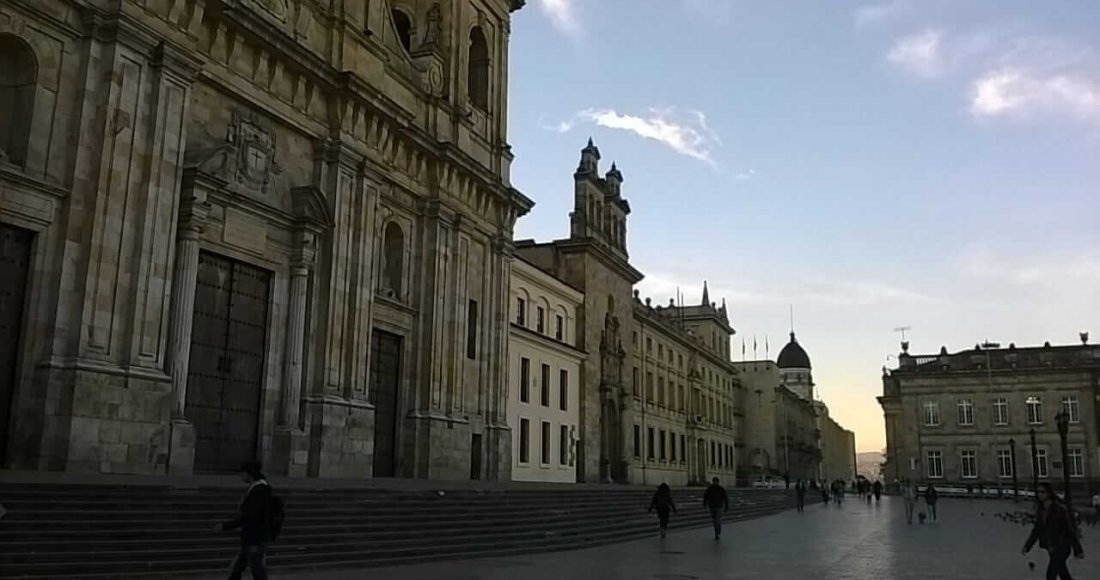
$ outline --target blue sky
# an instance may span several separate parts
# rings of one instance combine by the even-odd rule
[[[607,168],[614,159],[625,176],[624,193],[632,205],[627,241],[633,264],[647,274],[641,293],[665,303],[678,286],[697,301],[705,278],[715,299],[726,297],[737,333],[733,350],[756,338],[762,358],[766,336],[773,358],[787,339],[791,303],[799,338],[813,360],[816,381],[835,418],[856,431],[858,450],[878,450],[885,444],[879,405],[881,367],[899,350],[895,327],[908,326],[913,353],[964,349],[986,339],[1009,344],[1076,343],[1079,330],[1100,336],[1100,2],[1077,0],[887,0],[882,2],[783,0],[531,0],[514,18],[511,37],[509,134],[516,156],[512,182],[538,204],[517,226],[517,237],[545,240],[567,236],[573,171],[586,138],[594,137]]]

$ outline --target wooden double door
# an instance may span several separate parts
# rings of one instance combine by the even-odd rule
[[[195,448],[194,471],[199,472],[236,472],[243,462],[257,458],[261,414],[271,277],[268,271],[227,258],[204,252],[200,254],[196,291],[185,413],[195,430]]]
[[[22,325],[30,265],[33,236],[31,232],[0,224],[0,466],[5,464],[8,446],[12,411],[11,407],[16,387],[18,356],[22,335]]]
[[[374,329],[372,333],[372,344],[370,362],[370,377],[371,401],[375,408],[373,472],[374,477],[393,477],[397,475],[397,436],[400,406],[399,393],[401,361],[402,336]]]

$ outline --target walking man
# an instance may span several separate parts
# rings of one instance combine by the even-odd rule
[[[1038,503],[1034,526],[1020,553],[1027,555],[1036,542],[1050,554],[1046,576],[1047,580],[1073,580],[1066,563],[1071,553],[1078,559],[1084,558],[1084,553],[1079,540],[1079,535],[1068,509],[1062,504],[1049,483],[1041,483],[1037,491]]]
[[[880,501],[883,488],[882,481],[876,480],[873,485],[873,492],[876,502]]]
[[[240,580],[245,569],[250,569],[253,580],[267,580],[265,561],[266,544],[271,540],[273,493],[261,470],[261,463],[251,460],[242,466],[242,478],[249,486],[239,506],[239,516],[220,525],[223,532],[240,528],[240,549],[231,566],[228,580]]]
[[[918,493],[917,488],[915,483],[909,480],[907,480],[902,483],[902,497],[904,501],[907,524],[911,524],[912,522]]]
[[[719,479],[715,476],[704,494],[703,502],[705,507],[709,508],[715,534],[715,541],[720,539],[722,527],[722,518],[725,512],[728,511],[728,497],[724,488],[719,485]]]
[[[797,504],[797,512],[804,512],[804,507],[806,491],[806,485],[802,480],[798,480],[795,487]]]

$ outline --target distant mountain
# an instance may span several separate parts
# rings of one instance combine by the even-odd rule
[[[881,452],[863,452],[856,454],[856,463],[857,473],[871,480],[881,479],[881,465],[884,461],[884,454]]]

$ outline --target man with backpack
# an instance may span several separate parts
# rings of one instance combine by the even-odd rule
[[[253,580],[267,580],[265,557],[267,544],[278,536],[284,519],[283,503],[274,493],[261,470],[261,463],[254,461],[248,461],[242,467],[242,478],[249,486],[240,504],[238,516],[222,524],[221,529],[226,531],[240,528],[240,550],[233,562],[227,580],[239,580],[246,568],[250,570]]]

